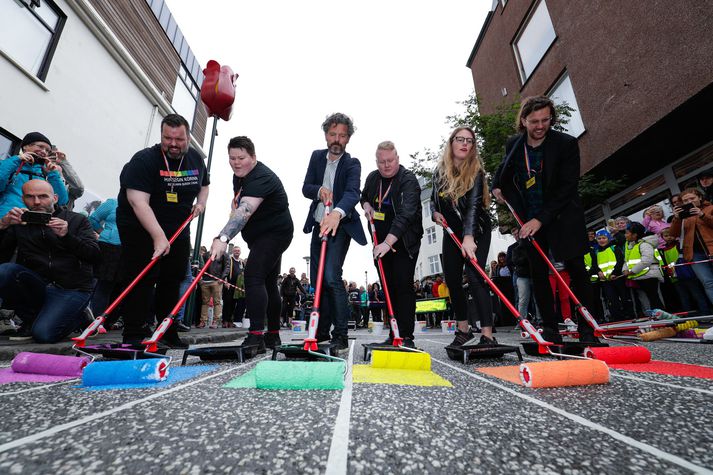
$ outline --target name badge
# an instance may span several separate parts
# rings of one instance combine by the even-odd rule
[[[373,216],[375,220],[384,221],[385,219],[385,213],[375,211]]]
[[[167,202],[174,203],[178,203],[178,197],[177,193],[171,192],[166,192],[166,196]]]
[[[536,181],[536,177],[535,176],[531,176],[526,182],[526,188],[528,189],[535,185]]]

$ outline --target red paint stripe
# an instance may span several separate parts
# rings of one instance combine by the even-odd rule
[[[713,368],[704,366],[655,360],[653,360],[649,363],[641,364],[609,364],[610,368],[636,372],[654,373],[659,374],[707,379],[713,380]]]

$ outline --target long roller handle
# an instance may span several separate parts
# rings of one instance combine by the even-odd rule
[[[397,323],[395,318],[390,296],[381,258],[377,258],[377,262],[380,278],[385,296],[390,325],[393,336],[393,346],[403,346],[403,340],[400,336]],[[375,246],[379,244],[374,223],[372,218],[369,219],[370,224],[370,228],[374,245]]]
[[[309,351],[317,351],[318,349],[316,334],[318,327],[320,314],[319,309],[320,304],[327,245],[328,236],[325,233],[321,238],[320,256],[318,265],[317,280],[315,284],[315,294],[308,327],[308,336],[304,340],[304,350]],[[331,202],[325,203],[325,216],[330,213]]]

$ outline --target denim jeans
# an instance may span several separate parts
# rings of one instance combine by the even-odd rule
[[[334,325],[333,336],[347,336],[348,328],[349,306],[347,293],[342,280],[342,268],[350,244],[351,238],[341,226],[335,236],[330,236],[327,241],[324,271],[320,300],[320,319],[317,333],[326,337],[332,324]],[[310,250],[310,280],[316,287],[318,267],[321,249],[321,240],[319,236],[319,226],[316,226],[312,234]]]
[[[691,266],[693,271],[702,284],[709,301],[713,304],[713,263],[709,262],[704,262],[706,263],[695,264]],[[693,261],[696,261],[709,259],[709,256],[702,252],[693,252]]]
[[[15,310],[16,314],[23,320],[23,326],[30,326],[33,339],[39,343],[54,343],[60,341],[80,326],[83,321],[83,311],[87,306],[91,297],[91,292],[62,289],[52,285],[47,285],[38,274],[23,266],[13,263],[5,263],[0,265],[0,296],[3,300],[6,308]]]
[[[518,311],[522,317],[529,319],[528,314],[531,307],[532,293],[532,279],[528,277],[517,277],[516,286],[518,298]],[[535,323],[539,323],[541,319],[539,314],[539,310],[535,305],[535,313],[530,317],[534,317]]]

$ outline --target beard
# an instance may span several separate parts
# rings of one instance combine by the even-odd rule
[[[329,145],[329,152],[335,155],[339,155],[343,153],[344,152],[344,148],[340,143],[336,142]]]

